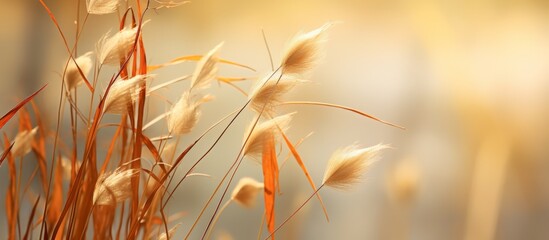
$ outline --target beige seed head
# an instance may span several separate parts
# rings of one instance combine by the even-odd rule
[[[242,178],[234,189],[232,193],[231,199],[245,207],[251,208],[255,205],[255,201],[259,192],[264,188],[264,184],[259,182],[252,178],[245,177]]]
[[[126,80],[118,80],[114,82],[105,100],[104,111],[105,113],[122,114],[127,111],[128,104],[133,103],[136,99],[142,83],[148,79],[152,79],[153,75],[136,75],[136,76]]]
[[[191,89],[207,88],[215,77],[217,73],[217,65],[218,59],[216,55],[218,50],[224,43],[221,43],[211,50],[199,60],[193,74],[191,81]]]
[[[86,78],[92,68],[93,62],[91,58],[92,52],[87,52],[73,61],[72,59],[70,60],[65,73],[65,82],[67,90],[69,91],[75,88],[83,82],[83,78],[78,69],[79,66],[83,74]],[[77,66],[78,63],[78,68]]]
[[[332,26],[332,23],[327,23],[321,27],[307,33],[299,34],[291,40],[283,57],[281,66],[284,74],[304,74],[311,70],[320,58],[320,46],[324,39],[325,31]]]
[[[109,174],[104,174],[98,178],[95,188],[93,196],[93,200],[95,204],[100,205],[114,205],[127,199],[131,197],[131,178],[139,174],[139,170],[134,169],[122,170],[120,168]]]
[[[125,28],[121,30],[112,36],[108,38],[108,33],[102,38],[99,41],[96,48],[97,56],[99,63],[101,64],[119,65],[121,60],[125,60],[128,55],[132,49],[134,45],[137,33],[138,27],[132,28]],[[149,21],[145,21],[142,26],[143,26]]]
[[[268,113],[272,114],[277,104],[281,103],[283,95],[291,90],[299,81],[298,79],[294,78],[282,78],[277,84],[277,79],[270,79],[265,83],[262,81],[259,82],[250,95],[251,105],[252,109],[260,113],[262,109]]]
[[[323,180],[323,185],[342,190],[347,190],[354,184],[360,181],[361,176],[368,166],[375,161],[380,151],[388,147],[385,145],[379,144],[371,147],[359,149],[353,145],[339,150],[334,153],[329,161]]]
[[[102,14],[107,14],[112,13],[116,11],[119,5],[119,0],[87,0],[86,3],[88,13],[93,14],[101,15]]]
[[[31,130],[30,131],[26,130],[19,132],[16,136],[13,142],[13,145],[11,149],[11,154],[12,154],[14,158],[22,157],[29,153],[31,151],[32,147],[32,142],[37,132],[38,128],[39,127],[36,127]]]
[[[184,93],[177,103],[172,107],[171,112],[168,118],[168,126],[170,130],[173,134],[180,135],[188,133],[192,130],[197,123],[199,119],[201,114],[200,109],[200,105],[205,102],[209,101],[214,97],[208,95],[201,97],[193,95],[189,92],[184,92]]]
[[[276,136],[275,134],[279,127],[283,131],[289,128],[289,124],[292,118],[294,113],[284,115],[268,120],[257,125],[250,136],[244,148],[243,152],[244,156],[248,156],[257,159],[261,159],[264,144],[268,141],[271,137]],[[253,122],[248,129],[248,133],[252,130]],[[244,136],[246,137],[249,135],[247,134]]]

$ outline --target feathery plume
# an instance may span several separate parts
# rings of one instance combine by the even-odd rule
[[[215,77],[217,73],[217,65],[218,59],[216,55],[218,50],[224,43],[219,43],[214,49],[210,50],[207,54],[203,56],[197,64],[192,77],[191,82],[190,89],[199,88],[205,88],[209,86],[211,82]]]
[[[153,75],[138,75],[126,80],[118,80],[112,84],[111,88],[105,100],[104,113],[122,114],[127,111],[128,104],[132,103],[136,100],[140,87],[141,83],[148,79],[152,78]]]
[[[379,144],[371,147],[359,149],[354,145],[339,150],[334,153],[329,161],[323,180],[323,185],[324,185],[338,189],[345,190],[349,188],[354,184],[360,181],[360,178],[362,174],[370,164],[374,162],[379,152],[388,147],[385,145]]]
[[[264,143],[270,139],[278,129],[278,127],[284,131],[288,128],[294,113],[290,113],[266,121],[257,125],[251,134],[244,148],[243,152],[244,156],[248,156],[257,159],[261,159]],[[252,124],[249,128],[248,133],[251,131]],[[247,136],[248,134],[244,135]]]
[[[32,141],[37,132],[38,128],[39,127],[36,127],[31,130],[30,131],[26,130],[19,132],[16,136],[13,142],[13,146],[11,150],[11,154],[12,154],[14,158],[21,157],[25,156],[27,154],[31,151],[32,147]]]
[[[165,232],[163,232],[159,235],[158,240],[167,240],[169,235],[169,239],[172,239],[173,236],[177,230],[177,228],[182,224],[180,223],[179,223],[173,227],[172,228],[168,230],[168,234],[167,236]]]
[[[119,168],[110,174],[104,174],[99,177],[96,184],[93,196],[93,200],[96,205],[113,205],[119,202],[121,202],[130,197],[131,197],[131,183],[130,179],[138,174],[139,174],[139,170],[134,169],[122,170]]]
[[[250,105],[253,110],[260,112],[264,108],[267,113],[273,113],[276,105],[282,102],[281,100],[283,95],[291,90],[300,80],[292,77],[288,78],[287,77],[280,79],[277,84],[277,79],[270,79],[265,83],[262,81],[259,82],[250,95],[249,99],[251,100]]]
[[[298,34],[289,44],[283,56],[281,66],[284,74],[303,74],[309,71],[316,64],[320,57],[320,53],[319,49],[321,43],[324,39],[325,31],[332,26],[332,23],[327,23],[321,27],[307,33]]]
[[[119,5],[119,0],[87,0],[86,3],[88,13],[93,14],[101,15],[102,14],[107,14],[112,13],[116,11]]]
[[[116,65],[120,64],[121,59],[125,59],[133,48],[138,28],[134,27],[135,28],[125,28],[108,38],[108,33],[102,38],[99,41],[96,48],[97,56],[98,60],[100,64],[105,64]]]
[[[199,108],[202,103],[209,101],[214,98],[210,95],[199,97],[196,95],[191,95],[191,93],[187,91],[188,92],[184,92],[182,96],[176,104],[175,103],[170,112],[171,112],[168,118],[168,126],[170,130],[173,134],[179,135],[189,133],[199,120],[201,113]]]
[[[83,82],[83,78],[78,69],[79,66],[84,76],[88,75],[92,67],[93,63],[91,58],[92,52],[88,52],[74,60],[76,61],[70,60],[66,70],[65,77],[65,82],[67,90],[69,91],[75,88]]]
[[[258,194],[263,188],[264,184],[259,182],[252,178],[245,177],[242,178],[234,189],[232,193],[231,199],[245,207],[252,208],[255,204],[255,200]]]

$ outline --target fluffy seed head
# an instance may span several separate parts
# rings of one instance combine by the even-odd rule
[[[324,176],[323,183],[324,185],[338,189],[345,190],[350,188],[354,184],[360,181],[360,178],[362,174],[370,164],[374,162],[381,150],[388,147],[385,145],[379,144],[371,147],[359,149],[353,145],[335,152],[330,159]]]
[[[39,127],[36,127],[31,130],[30,131],[26,130],[19,132],[16,136],[13,142],[13,146],[11,150],[11,153],[15,158],[24,156],[30,152],[32,148],[32,142],[37,132],[38,128]]]
[[[218,59],[216,55],[218,50],[224,43],[221,43],[211,50],[199,60],[193,74],[191,81],[191,89],[198,88],[205,88],[209,86],[211,82],[215,77],[217,73],[217,65]]]
[[[147,80],[152,78],[152,75],[136,75],[136,76],[126,80],[118,80],[114,82],[105,100],[104,111],[105,113],[122,114],[126,112],[128,105],[134,102],[137,97],[138,93],[141,88],[143,82]]]
[[[100,205],[115,205],[115,204],[123,201],[131,196],[131,178],[139,174],[139,171],[135,169],[121,170],[120,168],[109,174],[104,174],[98,178],[95,188],[93,196],[93,200],[95,204]]]
[[[86,3],[88,13],[101,15],[102,14],[107,14],[115,12],[117,9],[119,4],[119,0],[87,0]]]
[[[294,78],[282,78],[277,84],[277,79],[272,79],[268,80],[264,85],[262,80],[255,88],[250,95],[251,105],[252,109],[260,113],[264,107],[267,113],[273,113],[275,108],[277,104],[281,103],[283,95],[291,90],[291,89],[300,81]]]
[[[102,38],[101,38],[96,47],[97,57],[100,64],[104,64],[117,65],[121,63],[119,62],[127,57],[134,45],[135,40],[138,28],[136,27],[134,28],[125,28],[115,34],[111,37],[108,37],[108,33]]]
[[[287,129],[294,113],[284,115],[268,120],[257,125],[251,134],[245,146],[243,151],[244,155],[257,159],[261,159],[264,143],[270,140],[272,136],[276,136],[275,134],[279,127],[283,132]],[[248,134],[251,130],[253,124],[249,126]],[[246,137],[249,135],[247,134],[244,136]]]
[[[75,59],[76,65],[73,60],[70,60],[65,73],[65,82],[67,90],[69,91],[75,88],[84,81],[80,73],[76,64],[79,66],[84,76],[87,76],[92,68],[93,62],[91,58],[92,52],[88,52],[83,55]]]
[[[320,46],[324,39],[325,31],[333,24],[327,23],[321,27],[310,32],[299,34],[291,40],[283,56],[282,65],[283,73],[288,74],[303,74],[309,71],[318,61],[320,57]]]
[[[252,178],[245,177],[242,178],[234,189],[232,193],[231,199],[245,207],[252,208],[255,204],[255,200],[258,194],[263,188],[264,184],[259,182]]]
[[[210,100],[214,97],[208,95],[201,97],[194,95],[187,91],[182,96],[176,104],[172,107],[171,112],[168,118],[168,126],[170,130],[173,134],[179,135],[189,133],[194,127],[198,121],[201,115],[200,108],[201,104]]]

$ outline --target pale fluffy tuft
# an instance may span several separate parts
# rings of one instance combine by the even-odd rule
[[[292,39],[287,48],[283,56],[281,65],[284,74],[304,74],[311,70],[316,64],[320,58],[320,46],[324,39],[325,31],[332,26],[332,23],[327,23],[321,27],[310,32],[299,34]]]
[[[290,91],[300,81],[294,78],[282,78],[277,84],[277,79],[269,79],[266,83],[260,82],[254,89],[250,95],[251,105],[252,109],[257,112],[261,112],[263,108],[267,113],[273,114],[275,108],[278,104],[282,102],[282,98],[284,94]]]
[[[197,123],[199,119],[201,114],[200,109],[201,104],[210,100],[214,97],[208,95],[201,97],[193,95],[189,92],[184,92],[184,93],[177,103],[172,107],[171,112],[168,118],[168,127],[170,131],[174,134],[179,135],[189,133],[194,127]]]
[[[216,55],[218,50],[224,44],[220,42],[215,48],[211,50],[199,60],[193,74],[191,81],[191,89],[207,88],[215,77],[217,73],[217,67],[218,59]]]
[[[118,80],[114,82],[105,100],[104,111],[105,113],[122,114],[127,111],[128,104],[132,104],[136,99],[142,83],[148,79],[152,78],[152,75],[138,75],[126,80]]]
[[[251,134],[244,148],[243,153],[245,155],[256,159],[260,159],[263,151],[263,147],[266,142],[274,136],[276,136],[275,133],[279,128],[284,131],[289,128],[289,124],[292,118],[294,113],[284,115],[268,120],[257,125]],[[252,124],[249,128],[248,133],[251,131]]]
[[[29,153],[32,149],[32,142],[37,132],[38,128],[39,127],[36,127],[31,130],[30,131],[26,130],[19,132],[16,136],[13,142],[13,145],[11,149],[11,154],[12,154],[14,158],[22,157]]]
[[[131,178],[139,174],[139,170],[133,169],[124,170],[117,169],[113,173],[109,174],[104,174],[98,178],[95,188],[93,196],[93,200],[96,205],[114,205],[127,199],[131,197],[132,190],[131,187]]]
[[[99,15],[112,13],[117,11],[119,4],[119,0],[87,0],[86,3],[88,13],[92,14],[96,14]]]
[[[258,193],[263,189],[264,185],[263,183],[259,182],[252,178],[245,177],[242,178],[234,189],[232,193],[231,199],[245,207],[252,208],[255,204]]]
[[[67,90],[69,91],[75,88],[83,82],[84,80],[78,69],[78,66],[86,78],[92,68],[93,62],[91,58],[92,52],[88,52],[83,55],[77,58],[73,61],[72,59],[70,60],[65,73],[65,82]]]
[[[388,147],[385,145],[379,144],[374,146],[360,149],[353,145],[339,150],[334,153],[329,161],[323,180],[323,185],[324,185],[338,189],[343,190],[349,189],[354,184],[360,181],[361,176],[368,166],[375,161],[380,151]]]

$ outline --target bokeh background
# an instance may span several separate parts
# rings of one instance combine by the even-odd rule
[[[452,1],[428,0],[406,1],[351,0],[341,1],[303,0],[297,1],[197,0],[176,8],[150,11],[146,18],[152,19],[143,30],[150,64],[159,64],[179,56],[205,53],[219,43],[225,42],[219,56],[257,68],[257,73],[222,65],[220,75],[257,77],[270,70],[269,58],[261,33],[264,29],[276,65],[287,42],[296,32],[310,30],[330,21],[339,21],[331,30],[325,46],[326,56],[310,77],[311,83],[296,88],[287,99],[330,102],[354,107],[408,128],[403,131],[339,110],[302,106],[282,107],[281,112],[298,111],[288,135],[294,140],[314,132],[299,148],[315,180],[320,183],[327,160],[334,150],[355,143],[367,146],[379,143],[391,144],[392,148],[384,152],[382,159],[372,166],[360,185],[348,193],[326,189],[321,192],[331,217],[331,223],[326,222],[317,201],[313,200],[303,212],[280,232],[280,239],[549,239],[549,127],[549,2],[509,0],[499,1],[480,0]],[[67,55],[57,30],[38,2],[1,0],[0,15],[1,97],[0,112],[6,112],[20,99],[49,82],[48,89],[37,98],[52,127],[55,123],[62,67]],[[187,212],[177,236],[183,236],[226,169],[235,158],[245,129],[252,117],[248,111],[197,171],[212,174],[211,178],[196,178],[183,185],[169,207],[170,212]],[[231,236],[235,239],[254,239],[261,220],[262,199],[251,211],[232,204],[218,222],[215,236]],[[280,223],[312,191],[291,158],[282,171],[281,185],[283,194],[278,198],[277,218]],[[186,143],[217,120],[242,104],[246,98],[223,83],[210,89],[216,100],[205,105],[203,119],[193,134],[181,141]],[[79,44],[79,53],[93,50],[98,39],[108,31],[117,29],[118,15],[90,16]],[[57,17],[70,43],[74,43],[77,0],[46,1]],[[195,63],[184,63],[158,71],[156,82],[162,82],[192,72]],[[237,175],[261,179],[261,168],[256,162],[246,160]],[[159,96],[153,96],[148,108],[150,118],[170,108]],[[174,102],[189,83],[181,83],[159,93]],[[5,231],[5,211],[1,207],[0,234]],[[159,135],[166,130],[162,123],[149,133]],[[108,79],[115,68],[104,68],[104,79]],[[12,137],[16,134],[15,129],[6,128],[2,131]],[[250,89],[252,82],[238,83],[243,89]],[[0,166],[1,177],[7,174],[6,166]],[[5,189],[7,182],[2,180],[0,189]],[[79,10],[82,15],[86,9],[83,3]],[[34,162],[29,161],[28,169],[33,169]],[[197,229],[205,226],[206,217]],[[90,97],[82,93],[83,102]],[[105,119],[115,123],[117,117]],[[204,150],[211,141],[201,145]]]

